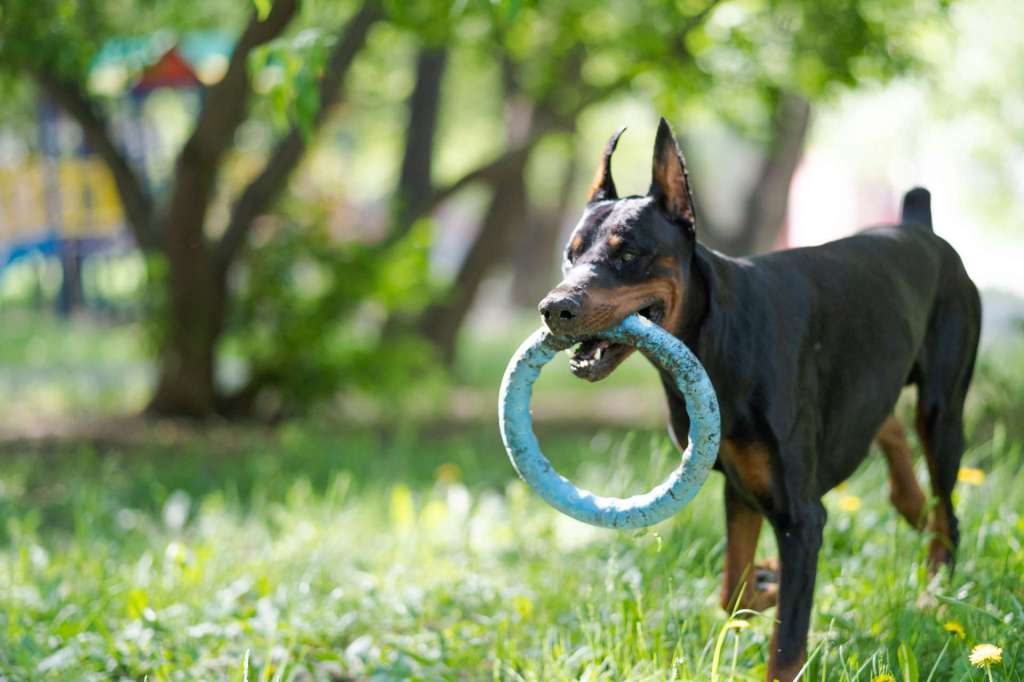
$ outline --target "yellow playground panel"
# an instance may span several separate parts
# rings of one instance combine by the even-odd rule
[[[64,158],[57,162],[54,172],[47,172],[46,161],[36,155],[15,166],[0,166],[0,242],[20,241],[35,236],[52,233],[61,238],[109,237],[118,234],[125,225],[113,178],[106,166],[97,157]]]

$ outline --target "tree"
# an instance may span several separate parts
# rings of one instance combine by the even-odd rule
[[[485,188],[487,200],[476,231],[454,276],[419,314],[401,309],[402,328],[419,330],[450,364],[458,333],[484,279],[514,258],[534,266],[521,280],[541,282],[552,265],[561,217],[574,203],[570,191],[589,155],[576,140],[581,117],[615,97],[646,100],[677,121],[703,111],[759,144],[764,153],[754,184],[740,201],[745,207],[738,225],[724,226],[714,216],[702,215],[702,239],[735,254],[769,248],[783,220],[787,192],[809,127],[811,102],[827,97],[839,87],[891,76],[915,65],[913,45],[902,28],[945,7],[945,0],[899,0],[881,5],[871,0],[615,0],[551,0],[389,3],[386,15],[379,0],[351,0],[340,18],[311,17],[298,0],[254,0],[253,4],[125,1],[114,6],[99,0],[42,0],[7,4],[0,11],[0,72],[28,76],[79,123],[90,146],[111,169],[132,235],[149,257],[153,279],[162,292],[157,385],[149,407],[151,413],[199,416],[238,407],[215,383],[216,353],[237,292],[231,288],[256,218],[271,211],[332,108],[342,100],[357,55],[414,76],[403,122],[405,140],[389,183],[387,233],[380,246],[338,258],[381,282],[387,269],[368,264],[414,233],[417,222],[468,187]],[[241,26],[224,77],[206,90],[190,136],[179,152],[168,189],[153,193],[112,136],[107,107],[86,88],[89,64],[107,39],[172,26],[180,30],[225,25]],[[284,123],[261,168],[232,200],[226,221],[210,210],[237,131],[268,103],[254,94],[253,67],[275,49],[300,67],[285,80],[277,118]],[[465,104],[450,86],[473,77],[472,97],[494,106],[472,109],[474,116],[487,116],[497,134],[471,142],[491,154],[453,178],[438,174],[437,149],[466,142],[445,137],[452,119],[465,123]],[[529,172],[544,141],[559,138],[580,157],[565,164],[559,201],[541,211],[530,191]],[[264,352],[244,396],[288,373],[283,364],[297,361],[294,350]],[[382,22],[402,35],[402,44],[365,50],[372,27]],[[319,36],[312,51],[288,42],[302,28],[325,24],[337,28]],[[323,299],[307,322],[359,307]],[[316,234],[309,244],[322,264],[331,259],[324,240]],[[302,343],[316,335],[308,324],[299,335],[281,334],[281,342]],[[470,76],[451,66],[467,59],[487,66]],[[295,220],[290,222],[290,254],[304,249]],[[351,295],[368,295],[366,288],[339,286]],[[401,130],[388,130],[388,139],[401,139]],[[320,14],[340,11],[320,4]],[[381,96],[393,110],[401,103]],[[301,376],[316,374],[307,363]],[[372,106],[352,101],[350,109]]]
[[[130,28],[120,23],[125,10],[101,2],[52,0],[35,3],[16,3],[0,12],[4,39],[0,46],[0,56],[5,69],[29,75],[80,124],[87,141],[112,172],[129,227],[139,247],[166,262],[166,302],[156,390],[148,406],[149,413],[163,415],[204,416],[216,411],[219,396],[214,378],[216,346],[223,331],[229,302],[228,277],[255,219],[272,205],[307,149],[309,139],[341,98],[346,75],[382,11],[376,0],[363,1],[337,33],[312,85],[314,105],[292,123],[270,151],[264,166],[234,200],[226,226],[210,226],[209,210],[221,170],[235,134],[246,117],[253,94],[253,78],[249,67],[255,51],[282,36],[300,13],[300,0],[280,0],[258,3],[238,35],[224,77],[206,90],[190,136],[179,153],[167,198],[155,198],[112,135],[103,105],[88,93],[85,85],[89,62],[103,40]],[[147,15],[142,2],[131,19]]]

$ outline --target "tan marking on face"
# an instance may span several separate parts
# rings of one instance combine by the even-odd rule
[[[608,237],[607,242],[608,246],[613,249],[618,248],[623,242],[623,238],[619,235],[613,234]]]
[[[924,529],[926,522],[925,510],[926,498],[914,474],[912,452],[903,427],[894,416],[890,416],[885,421],[879,431],[876,439],[887,458],[890,482],[890,498],[897,511],[914,527],[920,530]]]
[[[768,448],[761,443],[739,443],[731,439],[724,439],[721,443],[719,454],[722,461],[729,471],[733,473],[746,491],[757,499],[771,499],[773,491],[771,461]]]
[[[621,286],[609,289],[589,289],[584,303],[579,334],[603,329],[616,324],[628,315],[656,302],[665,305],[665,315],[659,325],[670,330],[676,329],[682,316],[683,287],[681,280],[675,277],[659,277],[634,285]]]
[[[581,234],[577,234],[571,239],[569,253],[574,254],[578,252],[582,247],[583,241],[583,237]]]

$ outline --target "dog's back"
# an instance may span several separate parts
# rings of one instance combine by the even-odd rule
[[[822,456],[815,475],[822,492],[848,477],[863,457],[883,421],[888,417],[904,384],[917,383],[925,417],[960,402],[970,380],[980,331],[981,308],[978,293],[955,250],[932,230],[929,192],[917,187],[905,195],[900,225],[871,228],[855,235],[818,246],[780,251],[749,259],[748,279],[768,306],[760,332],[768,347],[782,349],[772,359],[783,375],[800,379],[793,391],[813,392],[821,411]]]

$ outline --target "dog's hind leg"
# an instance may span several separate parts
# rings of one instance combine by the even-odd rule
[[[907,440],[905,429],[895,416],[889,416],[879,430],[876,439],[887,459],[890,483],[890,499],[897,511],[916,529],[923,530],[926,524],[926,498],[913,471],[912,451]]]
[[[980,302],[975,291],[973,299],[966,297],[937,306],[933,312],[918,383],[917,429],[924,447],[934,494],[938,501],[929,527],[935,534],[929,549],[929,565],[933,572],[943,565],[953,566],[959,538],[958,521],[953,508],[952,495],[957,479],[965,444],[963,424],[963,413],[967,390],[972,376],[980,327]]]
[[[962,420],[959,410],[931,410],[922,405],[919,409],[918,430],[924,443],[933,493],[938,502],[933,512],[929,528],[934,534],[929,550],[929,566],[933,572],[943,565],[953,565],[959,540],[958,520],[953,507],[952,495],[957,479],[964,443]]]

